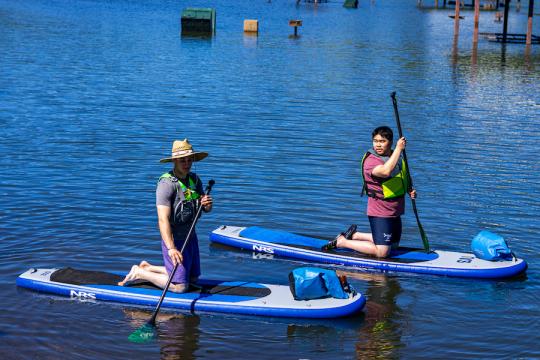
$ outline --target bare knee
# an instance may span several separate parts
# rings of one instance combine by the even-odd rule
[[[391,247],[389,246],[377,246],[377,252],[376,256],[379,258],[387,258],[390,253]]]
[[[186,292],[188,288],[188,284],[172,284],[169,286],[169,290],[175,293],[182,293]]]

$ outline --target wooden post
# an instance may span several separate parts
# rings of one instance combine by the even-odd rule
[[[258,34],[258,20],[246,19],[244,21],[244,32],[247,33]]]
[[[510,0],[505,0],[504,16],[503,21],[503,40],[502,38],[503,43],[506,43],[507,39],[507,34],[508,20],[508,16],[510,4]]]
[[[289,20],[289,26],[293,26],[294,28],[294,36],[297,37],[297,28],[298,26],[302,26],[302,20]]]
[[[529,0],[528,19],[527,31],[526,40],[526,45],[531,45],[532,39],[532,28],[533,22],[532,22],[534,6],[534,0]]]
[[[475,0],[475,1],[474,25],[473,40],[473,44],[477,44],[478,42],[479,21],[480,7],[480,2],[479,0]]]
[[[457,39],[459,35],[459,25],[460,17],[459,19],[460,9],[460,0],[456,0],[455,2],[455,6],[454,25],[454,38]]]

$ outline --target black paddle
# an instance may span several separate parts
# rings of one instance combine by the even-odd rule
[[[150,320],[138,329],[133,332],[128,338],[130,341],[138,343],[145,342],[155,337],[155,324],[156,318],[173,277],[178,267],[179,263],[176,263],[172,271],[164,288],[161,296],[154,312]],[[202,208],[200,205],[192,223],[180,252],[182,254],[186,245],[189,240],[191,235],[200,216]],[[214,180],[209,180],[208,184],[205,191],[205,195],[208,195],[210,193],[215,182]]]
[[[423,243],[425,251],[428,252],[430,251],[428,239],[422,226],[420,222],[417,210],[416,205],[415,199],[411,198],[412,205],[420,233]],[[396,97],[396,93],[395,91],[390,94],[392,99],[396,121],[400,139],[403,135],[399,116],[397,102]],[[403,157],[407,170],[409,188],[407,189],[408,193],[413,187],[412,179],[410,175],[409,167],[405,150],[402,151]]]

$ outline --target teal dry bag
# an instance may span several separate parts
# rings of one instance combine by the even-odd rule
[[[471,243],[471,248],[476,257],[482,259],[491,261],[506,260],[511,260],[514,256],[503,237],[499,235],[486,230],[482,230],[473,239]]]
[[[344,279],[344,285],[340,280],[335,271],[314,267],[303,267],[292,270],[289,276],[289,282],[291,291],[295,300],[307,300],[328,297],[332,297],[342,299],[346,299],[350,296],[348,293],[353,291]]]

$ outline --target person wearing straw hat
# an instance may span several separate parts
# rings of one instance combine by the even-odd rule
[[[161,288],[165,287],[169,276],[178,262],[179,266],[172,279],[169,290],[179,293],[184,292],[188,289],[190,283],[195,283],[200,275],[200,261],[197,234],[193,231],[189,239],[185,239],[200,205],[205,213],[212,210],[213,201],[211,195],[205,195],[201,179],[191,169],[193,162],[201,161],[208,156],[208,152],[195,152],[188,139],[173,141],[171,156],[160,160],[161,163],[173,162],[173,170],[162,174],[158,181],[156,192],[156,203],[161,240],[162,253],[165,266],[155,266],[143,260],[139,265],[134,265],[126,277],[118,284],[123,286],[138,280],[148,281]],[[183,247],[184,241],[188,241],[182,254],[179,250]]]

